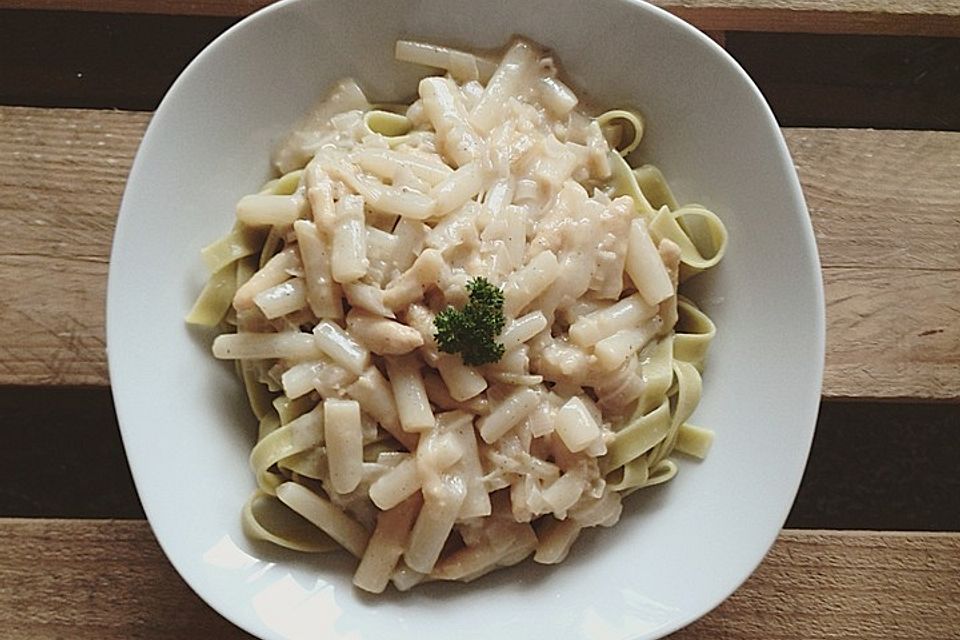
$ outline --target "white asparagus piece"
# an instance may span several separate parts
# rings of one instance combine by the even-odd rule
[[[345,494],[352,492],[359,484],[362,478],[363,464],[363,442],[359,403],[354,400],[327,399],[323,404],[327,456],[331,484],[336,493]]]
[[[555,117],[564,117],[575,108],[578,102],[578,98],[571,89],[562,82],[556,78],[551,76],[546,76],[539,79],[538,89],[539,97]]]
[[[464,57],[472,58],[477,72],[477,79],[486,83],[496,70],[497,66],[495,62],[469,53],[433,44],[413,41],[398,40],[395,46],[395,56],[397,60],[432,67],[443,69],[453,72],[453,67],[459,65],[458,61]],[[460,80],[460,76],[455,76]]]
[[[372,352],[381,355],[400,355],[408,353],[423,345],[423,339],[418,331],[399,322],[364,312],[353,308],[348,314],[346,319],[347,327],[351,334]]]
[[[645,321],[657,314],[657,307],[649,305],[639,294],[633,294],[612,305],[600,309],[578,319],[569,329],[569,335],[572,342],[577,345],[583,347],[591,346],[623,329],[631,329],[639,327]]]
[[[426,239],[427,246],[438,250],[447,255],[470,250],[478,246],[478,230],[477,223],[480,206],[473,200],[442,218],[430,232]]]
[[[418,494],[393,508],[378,514],[376,527],[369,541],[353,578],[354,585],[371,593],[382,593],[402,556],[413,525],[422,505],[422,499]]]
[[[399,591],[404,592],[425,581],[430,581],[429,576],[411,569],[401,558],[390,579],[394,586]]]
[[[376,367],[371,366],[352,384],[346,390],[347,395],[361,403],[365,412],[371,416],[389,433],[409,451],[415,451],[417,444],[417,435],[406,432],[401,428],[393,392],[388,382]]]
[[[345,389],[357,379],[356,375],[339,365],[332,362],[326,362],[316,368],[316,372],[313,380],[313,387],[318,393],[322,399],[337,398],[343,398]]]
[[[327,238],[322,235],[314,222],[299,220],[294,223],[294,230],[296,235],[304,270],[304,278],[306,285],[306,299],[313,313],[320,319],[339,319],[343,317],[343,310],[340,287],[332,277],[330,251]]]
[[[300,192],[293,195],[279,195],[259,194],[247,195],[241,198],[236,207],[236,218],[246,224],[253,226],[282,226],[291,224],[299,218],[308,214],[310,205]]]
[[[529,263],[509,276],[503,287],[504,303],[504,314],[508,317],[514,317],[556,280],[559,274],[559,265],[555,254],[550,251],[543,251],[535,256]]]
[[[366,231],[363,198],[353,195],[346,195],[338,201],[336,207],[336,218],[333,231],[331,257],[331,268],[333,279],[341,283],[354,281],[364,276],[369,268],[369,261],[366,255]]]
[[[287,369],[281,376],[281,383],[286,397],[291,400],[299,398],[314,390],[314,382],[320,369],[332,365],[327,361],[312,361],[299,363]]]
[[[355,309],[360,309],[379,316],[390,318],[395,318],[394,312],[383,304],[383,290],[376,286],[354,281],[356,282],[346,283],[342,285],[343,293],[351,307]]]
[[[394,228],[394,233],[398,240],[393,257],[394,268],[401,273],[409,269],[423,249],[425,242],[430,230],[428,226],[422,222],[403,217]]]
[[[507,205],[504,210],[504,215],[506,223],[506,236],[504,240],[508,255],[512,264],[516,267],[522,264],[524,251],[526,246],[527,208],[515,205]]]
[[[582,496],[585,485],[582,477],[573,473],[565,473],[542,492],[542,498],[552,509],[555,516],[565,518],[567,510],[577,503]]]
[[[514,392],[493,409],[489,415],[479,419],[478,424],[480,434],[484,441],[489,444],[497,440],[530,414],[539,405],[539,394],[531,388],[524,387]]]
[[[675,291],[668,271],[662,260],[659,252],[648,232],[646,220],[637,217],[631,223],[628,241],[628,251],[625,265],[628,275],[642,297],[650,305],[656,305],[674,295]]]
[[[464,365],[461,358],[455,355],[440,353],[436,362],[436,368],[450,395],[456,402],[464,402],[479,395],[487,388],[488,384],[485,378],[475,368]]]
[[[290,272],[299,268],[301,264],[295,247],[289,247],[270,258],[265,265],[251,276],[249,280],[239,287],[234,297],[233,305],[238,311],[248,309],[254,306],[254,298],[258,293],[283,282],[290,277]]]
[[[368,350],[358,343],[338,325],[330,321],[324,320],[317,324],[313,330],[314,338],[319,348],[335,362],[357,375],[361,375],[370,363],[370,354]]]
[[[407,432],[420,432],[433,428],[435,424],[435,419],[426,392],[420,370],[420,363],[414,354],[400,356],[386,357],[385,359],[390,383],[397,408],[401,428]]]
[[[282,502],[326,533],[357,558],[362,557],[370,536],[366,529],[334,504],[303,486],[293,482],[286,482],[279,485],[276,490],[277,496]]]
[[[418,472],[416,459],[412,456],[407,456],[403,461],[386,472],[370,485],[369,495],[371,500],[380,510],[387,510],[392,508],[419,491],[421,487],[421,482]]]
[[[509,98],[533,89],[537,74],[537,52],[526,42],[518,41],[507,51],[486,87],[480,100],[469,115],[469,121],[478,132],[485,133],[491,131],[502,118],[503,106]]]
[[[358,173],[355,167],[344,162],[334,162],[324,166],[330,173],[343,181],[352,189],[361,195],[367,204],[373,209],[381,213],[394,215],[421,220],[431,217],[434,212],[434,200],[426,195],[411,191],[405,191],[397,187],[388,186],[370,177]]]
[[[640,327],[623,329],[608,337],[596,343],[594,350],[598,365],[602,371],[614,371],[652,340],[659,332],[663,322],[658,315],[645,321]]]
[[[478,162],[470,162],[461,166],[451,175],[432,189],[430,194],[435,200],[435,214],[439,216],[445,215],[461,207],[478,194],[483,186],[483,173]]]
[[[388,285],[384,291],[383,302],[389,308],[395,310],[407,305],[421,298],[428,287],[437,283],[446,264],[441,253],[434,249],[425,249],[417,258],[410,268]]]
[[[457,519],[464,519],[487,516],[491,514],[492,507],[483,477],[484,473],[480,460],[473,415],[460,411],[441,414],[438,418],[438,426],[441,431],[452,435],[462,454],[458,462],[453,465],[451,472],[458,474],[466,484],[467,492]]]
[[[548,323],[547,319],[541,310],[537,310],[515,319],[508,323],[500,335],[499,342],[503,345],[506,352],[508,352],[529,340],[541,332],[547,327]]]
[[[323,355],[312,334],[297,332],[274,333],[276,334],[259,333],[222,334],[215,338],[212,349],[214,357],[221,359],[271,359],[275,358],[297,360],[316,359]]]
[[[434,566],[452,529],[467,493],[466,487],[461,479],[454,477],[448,477],[445,482],[439,483],[430,490],[424,490],[424,504],[411,532],[407,549],[404,554],[404,560],[409,567],[422,573],[429,573]]]
[[[663,321],[660,330],[660,334],[666,334],[674,328],[678,320],[678,298],[676,293],[679,280],[679,271],[681,255],[681,249],[676,243],[668,238],[664,238],[660,241],[658,252],[669,274],[675,294],[659,304],[659,314]]]
[[[431,403],[446,411],[459,410],[478,415],[484,415],[489,413],[489,404],[485,396],[479,395],[463,402],[455,400],[450,394],[446,385],[437,373],[428,370],[423,373],[425,387]]]
[[[419,332],[423,340],[423,346],[418,350],[421,356],[429,366],[436,367],[440,356],[436,343],[435,336],[436,328],[434,323],[435,314],[421,303],[413,303],[408,306],[402,316],[403,321],[408,325]]]
[[[315,224],[326,233],[331,233],[336,217],[334,194],[334,188],[331,178],[324,171],[319,162],[311,161],[304,171],[304,177],[307,190],[307,197],[310,204]]]
[[[397,174],[403,169],[408,169],[415,176],[424,181],[432,187],[451,175],[453,171],[449,166],[437,159],[422,155],[411,153],[403,153],[387,149],[363,149],[354,154],[354,161],[363,169],[375,174],[392,182]]]
[[[568,450],[575,453],[582,451],[600,436],[599,426],[582,400],[576,396],[569,399],[559,410],[557,414],[555,430]]]
[[[332,132],[331,120],[338,114],[355,110],[365,111],[371,108],[363,92],[354,80],[346,79],[338,82],[324,98],[310,108],[308,112],[287,135],[283,137],[271,156],[274,166],[283,174],[304,166],[316,152],[317,148]]]
[[[306,307],[306,286],[303,278],[293,278],[260,292],[254,298],[254,302],[267,319],[274,319],[300,310]]]
[[[427,117],[437,133],[442,153],[447,161],[457,168],[476,160],[483,145],[483,141],[468,121],[468,117],[459,90],[451,79],[439,77],[428,77],[421,80],[418,88]]]
[[[396,252],[399,241],[398,236],[371,225],[369,219],[366,228],[366,253],[369,263],[365,280],[381,286],[392,276],[395,270],[393,257]]]

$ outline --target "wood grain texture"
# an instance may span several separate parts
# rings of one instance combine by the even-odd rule
[[[960,534],[895,534],[848,532],[807,532],[785,531],[753,576],[735,594],[705,618],[671,637],[677,640],[697,640],[710,638],[783,640],[801,638],[857,638],[861,640],[916,640],[924,638],[960,639]]]
[[[858,532],[784,531],[758,570],[732,597],[703,619],[672,637],[684,640],[715,638],[771,640],[801,638],[857,637],[861,640],[949,640],[960,636],[960,534],[891,534]],[[201,602],[178,577],[160,551],[145,521],[2,519],[0,525],[4,544],[0,549],[0,631],[38,640],[69,637],[75,640],[125,638],[248,638]]]
[[[960,399],[960,187],[955,178],[960,167],[960,133],[804,129],[785,130],[808,200],[821,251],[828,306],[828,347],[824,394],[828,398]],[[0,335],[0,384],[55,385],[108,384],[103,349],[104,284],[112,230],[127,170],[149,116],[145,113],[0,107],[0,233],[9,240],[0,249],[0,283],[9,298],[0,311],[0,322],[12,329]]]
[[[887,389],[886,397],[960,399],[960,183],[960,133],[853,130],[793,129],[785,132],[804,190],[816,232],[823,268],[828,315],[827,378],[828,397],[861,398],[865,389]]]
[[[6,240],[0,248],[0,288],[6,297],[0,309],[0,322],[9,329],[0,340],[0,384],[45,384],[102,385],[107,383],[104,334],[105,285],[112,233],[125,180],[149,114],[104,111],[13,109],[0,107],[0,236]]]
[[[824,0],[652,0],[652,4],[662,7],[704,30],[713,31],[759,31],[782,32],[949,36],[960,35],[960,4],[952,0],[842,0],[835,2]],[[82,11],[208,16],[243,16],[270,4],[272,0],[0,0],[0,9]]]

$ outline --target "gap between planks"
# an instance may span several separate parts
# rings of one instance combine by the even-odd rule
[[[784,530],[759,568],[734,595],[698,622],[670,637],[680,640],[731,638],[772,640],[821,637],[856,637],[860,640],[943,640],[960,637],[960,533],[942,534]],[[145,521],[0,519],[0,534],[5,542],[0,550],[0,629],[17,629],[18,636],[44,640],[69,636],[76,640],[138,637],[146,640],[189,637],[245,638],[250,637],[217,615],[189,590],[162,554]]]
[[[960,188],[954,179],[960,169],[960,133],[815,129],[786,129],[785,134],[798,170],[817,234],[825,284],[828,324],[824,398],[960,400]],[[0,250],[0,288],[7,293],[0,320],[8,330],[0,334],[0,385],[108,385],[104,346],[104,295],[112,232],[126,175],[150,114],[115,111],[0,107],[0,235],[7,240]]]
[[[960,36],[960,5],[949,0],[840,0],[833,2],[826,0],[653,0],[652,4],[658,5],[706,31],[751,31],[889,35]],[[243,16],[273,3],[269,0],[0,0],[1,9],[81,11],[204,16]]]

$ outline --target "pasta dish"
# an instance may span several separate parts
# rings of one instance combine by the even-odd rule
[[[234,361],[259,425],[249,461],[258,487],[242,510],[246,535],[305,553],[344,549],[359,559],[353,583],[366,591],[405,590],[425,580],[471,580],[529,557],[546,565],[562,561],[583,529],[617,523],[625,495],[674,478],[677,453],[703,458],[713,434],[688,422],[701,394],[701,372],[715,326],[695,304],[677,292],[682,282],[719,262],[726,247],[726,230],[716,215],[700,205],[678,203],[659,170],[652,165],[630,166],[646,125],[638,112],[616,109],[593,117],[558,75],[554,58],[534,44],[518,39],[497,59],[418,42],[397,42],[397,59],[441,70],[421,80],[411,105],[372,105],[354,80],[342,80],[275,149],[272,160],[279,176],[238,201],[233,230],[201,251],[211,276],[186,320],[221,329],[212,346],[214,357]]]

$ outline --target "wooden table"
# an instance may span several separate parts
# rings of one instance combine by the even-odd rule
[[[783,123],[809,205],[820,248],[827,298],[828,340],[822,411],[810,464],[787,527],[755,575],[724,604],[675,638],[960,638],[960,195],[960,1],[666,0],[658,2],[723,42],[757,80]],[[0,158],[0,407],[5,445],[0,462],[0,638],[168,638],[247,637],[204,605],[180,580],[159,550],[142,516],[123,456],[109,394],[104,349],[104,292],[113,225],[127,172],[152,109],[174,76],[197,50],[239,17],[267,3],[260,0],[0,0]]]

